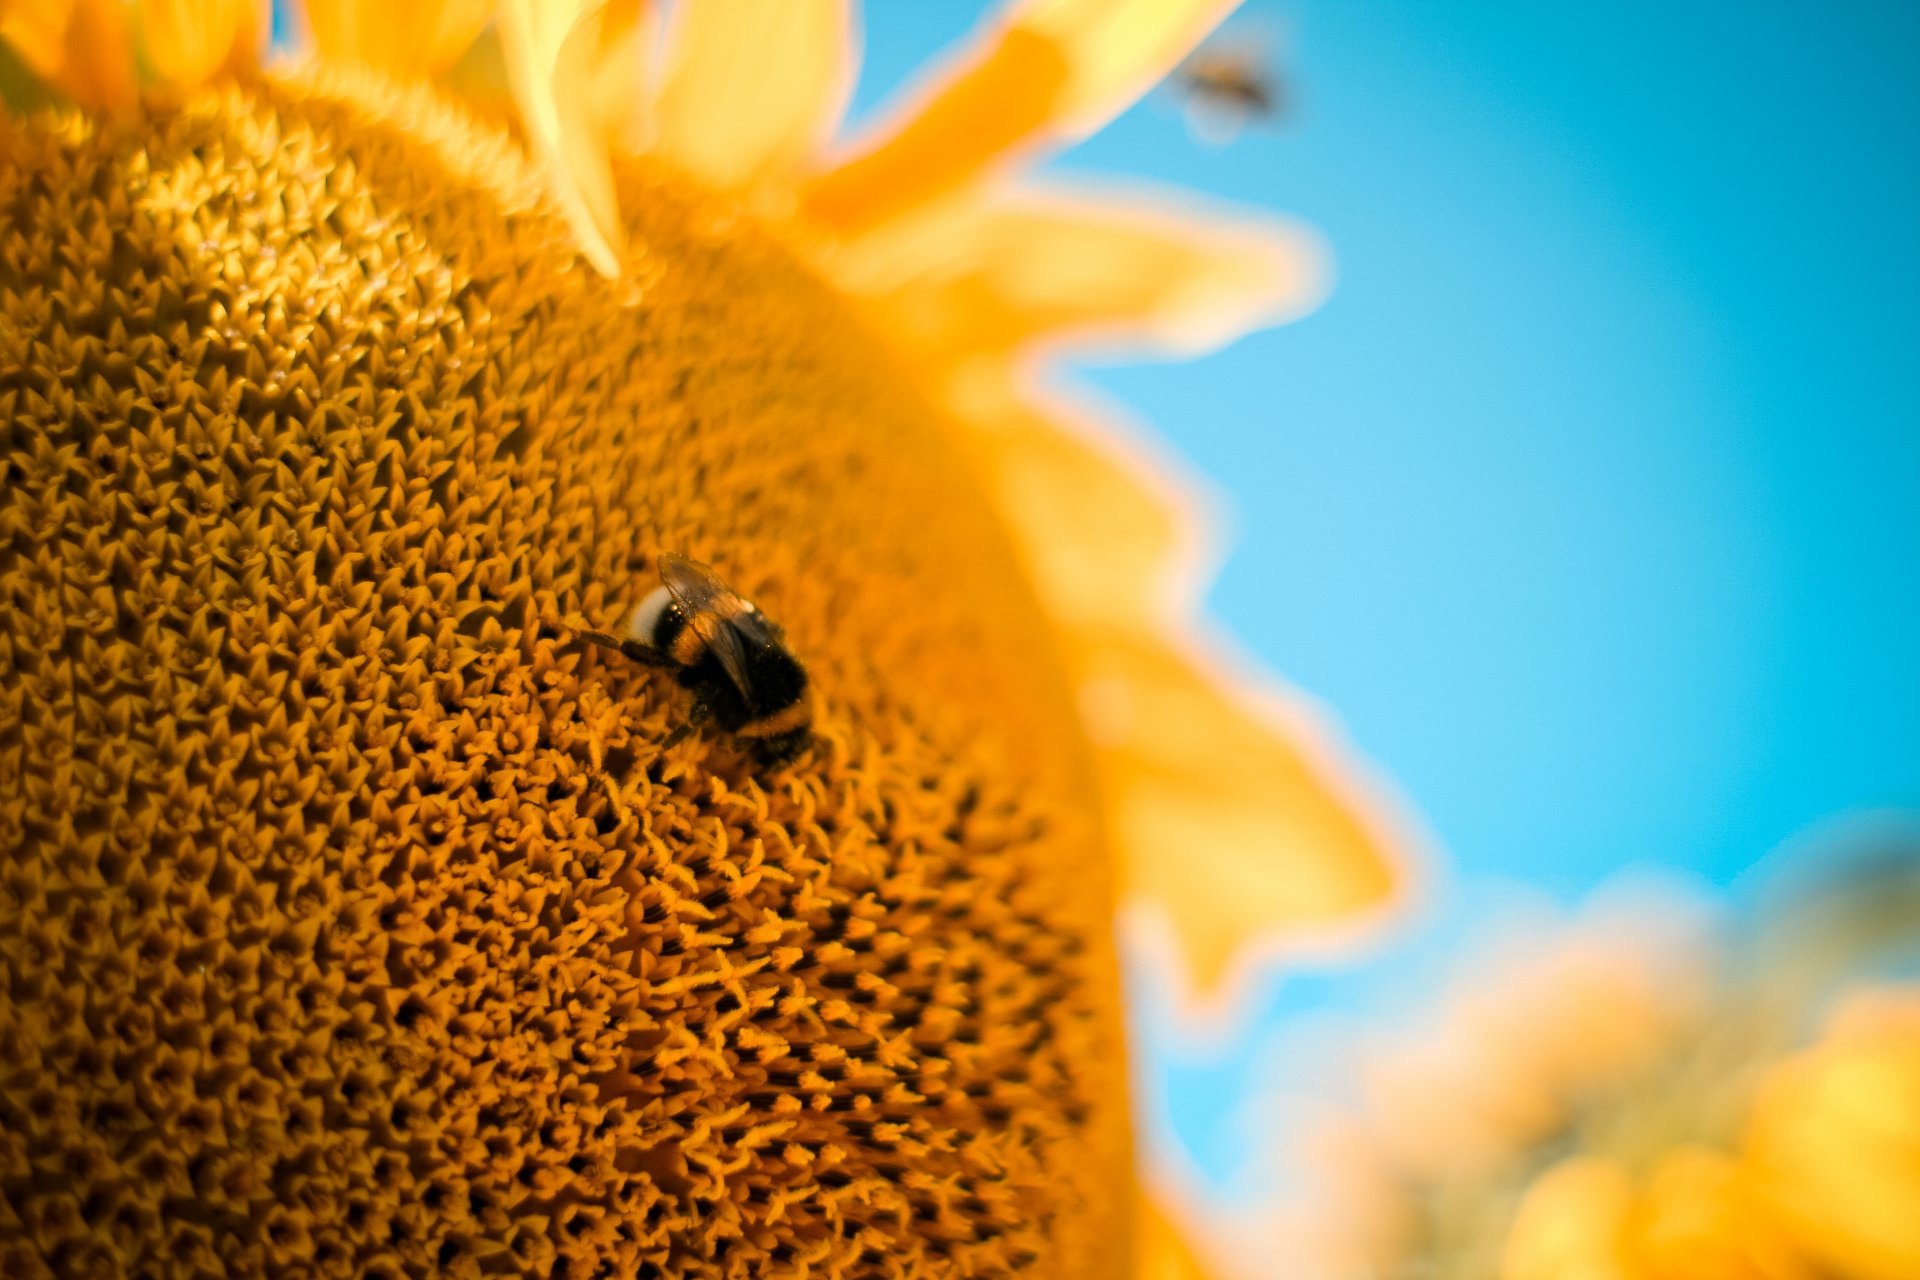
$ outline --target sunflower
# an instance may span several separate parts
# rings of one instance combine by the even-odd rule
[[[1885,978],[1910,969],[1920,916],[1920,861],[1904,843],[1874,852],[1825,847],[1816,869],[1781,877],[1754,916],[1713,921],[1695,900],[1624,877],[1566,923],[1483,928],[1482,936],[1510,935],[1458,974],[1437,1017],[1397,1020],[1390,1033],[1299,1044],[1297,1057],[1327,1061],[1327,1082],[1287,1080],[1276,1193],[1211,1226],[1222,1274],[1254,1280],[1299,1274],[1355,1280],[1886,1280],[1920,1274],[1920,1231],[1910,1207],[1920,1199],[1920,987]]]
[[[1855,985],[1840,999],[1817,1043],[1762,1067],[1742,1122],[1724,1149],[1695,1142],[1675,1143],[1632,1160],[1587,1153],[1564,1161],[1539,1175],[1521,1198],[1505,1247],[1504,1280],[1557,1280],[1574,1275],[1608,1280],[1896,1280],[1920,1272],[1920,1234],[1911,1209],[1920,1193],[1920,988]],[[1718,1082],[1722,1091],[1738,1094],[1748,1082],[1736,1078]]]
[[[1065,341],[1122,338],[1188,352],[1311,304],[1318,278],[1310,240],[1283,227],[1012,181],[1022,162],[1095,129],[1194,45],[1229,4],[1015,3],[873,138],[836,151],[854,19],[842,2],[573,3],[308,3],[298,59],[262,70],[267,15],[256,3],[61,0],[0,5],[0,80],[16,110],[0,127],[0,1096],[0,1272],[9,1275],[1176,1275],[1190,1268],[1170,1227],[1133,1189],[1113,911],[1125,903],[1199,991],[1218,991],[1259,942],[1375,903],[1392,880],[1387,838],[1320,730],[1272,689],[1233,682],[1194,624],[1192,511],[1085,413],[1033,391],[1033,360]],[[813,745],[788,768],[764,769],[723,732],[682,732],[689,708],[670,679],[578,643],[650,589],[665,550],[704,559],[783,624],[816,689]]]

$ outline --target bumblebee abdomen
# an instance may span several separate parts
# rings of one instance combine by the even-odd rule
[[[756,719],[776,714],[803,704],[807,690],[807,675],[800,663],[783,647],[775,645],[749,647],[747,651],[747,668],[751,693],[749,701]]]

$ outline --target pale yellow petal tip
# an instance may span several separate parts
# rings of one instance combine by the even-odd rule
[[[954,59],[925,79],[911,101],[880,129],[829,161],[802,193],[802,206],[819,226],[840,234],[859,235],[928,208],[1009,167],[1042,147],[1086,136],[1117,114],[1171,70],[1236,4],[1239,0],[1017,0],[1005,6]]]
[[[862,297],[880,326],[918,361],[950,379],[985,360],[1043,360],[1066,351],[1190,358],[1222,346],[1251,330],[1295,319],[1318,306],[1330,290],[1330,254],[1317,231],[1275,216],[1209,205],[1180,194],[1131,186],[1076,184],[975,191],[822,251],[822,263],[843,288]]]
[[[1242,0],[1019,0],[1007,9],[1008,24],[1055,41],[1072,71],[1054,126],[1063,135],[1074,138],[1089,136],[1154,86],[1238,6]]]
[[[530,138],[549,174],[555,199],[574,231],[582,253],[596,270],[608,277],[618,276],[625,249],[625,232],[614,189],[611,159],[612,138],[629,127],[624,116],[638,98],[646,7],[640,0],[566,0],[544,4],[536,0],[502,0],[497,14],[509,78]]]
[[[1122,927],[1130,949],[1171,992],[1194,1028],[1223,1028],[1232,1021],[1252,980],[1273,968],[1311,956],[1316,964],[1361,952],[1404,912],[1420,879],[1419,843],[1369,769],[1342,746],[1323,718],[1306,710],[1298,696],[1261,677],[1219,678],[1220,664],[1162,637],[1146,636],[1131,690],[1159,704],[1130,743],[1101,745],[1098,755],[1125,870]]]
[[[1404,904],[1427,845],[1401,801],[1341,740],[1331,717],[1236,653],[1206,625],[1198,606],[1213,565],[1208,507],[1171,459],[1151,456],[1117,412],[1091,408],[1056,391],[988,379],[974,387],[969,409],[982,426],[973,443],[1018,536],[1037,586],[1052,610],[1068,670],[1078,686],[1121,862],[1125,933],[1198,1021],[1229,1018],[1247,979],[1285,953],[1356,946],[1385,927],[1389,909]]]
[[[676,4],[668,24],[660,95],[653,105],[655,152],[718,189],[746,189],[764,184],[791,187],[803,162],[827,142],[850,96],[858,53],[857,21],[850,0],[705,0],[700,4]]]
[[[1134,313],[1089,318],[1047,334],[1040,350],[1105,346],[1126,354],[1146,353],[1174,359],[1192,359],[1221,348],[1253,331],[1297,320],[1318,308],[1332,291],[1332,252],[1323,234],[1306,224],[1276,215],[1229,208],[1185,194],[1134,184],[1101,188],[1030,187],[1020,193],[1021,201],[1067,228],[1079,223],[1083,254],[1090,256],[1103,248],[1128,250],[1129,264],[1116,259],[1103,269],[1107,277],[1132,277],[1139,294]]]

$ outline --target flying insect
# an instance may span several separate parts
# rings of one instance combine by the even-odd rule
[[[1206,141],[1224,145],[1246,126],[1275,119],[1283,110],[1285,94],[1262,43],[1246,36],[1236,40],[1217,40],[1196,51],[1174,73],[1173,80],[1185,98],[1190,127]]]
[[[781,628],[724,582],[710,567],[676,554],[663,553],[656,558],[662,584],[640,601],[630,617],[624,637],[587,629],[578,633],[589,642],[618,651],[633,661],[673,669],[677,682],[695,696],[691,722],[669,738],[669,744],[709,718],[747,745],[760,763],[773,766],[790,760],[810,743],[812,714],[807,671],[786,645]]]

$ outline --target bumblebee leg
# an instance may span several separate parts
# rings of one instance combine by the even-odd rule
[[[589,630],[580,630],[577,634],[583,639],[598,646],[615,650],[631,660],[645,665],[662,667],[675,665],[670,660],[651,647],[633,639],[623,639],[604,632]]]

